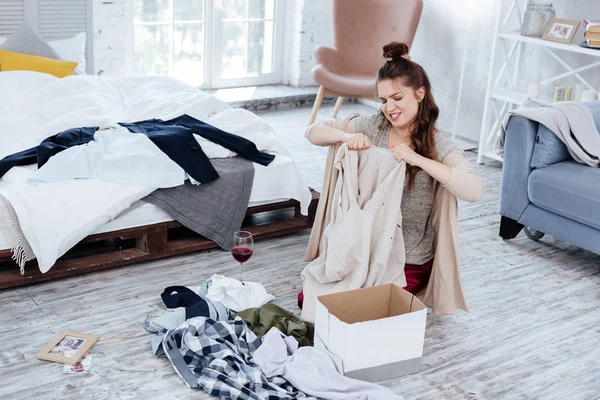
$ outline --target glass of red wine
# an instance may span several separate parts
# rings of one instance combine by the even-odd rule
[[[253,254],[253,237],[251,233],[246,231],[239,231],[234,233],[234,246],[231,251],[232,255],[236,261],[240,262],[240,280],[242,283],[242,268],[244,263],[250,259]]]

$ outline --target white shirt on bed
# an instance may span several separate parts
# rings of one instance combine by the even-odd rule
[[[49,183],[61,182],[72,179],[95,179],[120,184],[156,188],[166,188],[182,185],[189,176],[181,167],[164,153],[145,135],[133,133],[121,126],[117,126],[110,129],[97,131],[94,136],[94,140],[88,143],[71,147],[51,157],[47,163],[34,173],[28,182],[35,184],[42,182]],[[194,179],[191,183],[197,183]]]

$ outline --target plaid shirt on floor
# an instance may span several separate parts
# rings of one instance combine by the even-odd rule
[[[286,380],[278,376],[268,379],[252,359],[254,352],[262,343],[239,316],[235,321],[217,321],[203,317],[197,317],[188,320],[178,328],[167,332],[163,342],[165,353],[172,363],[176,371],[189,387],[196,389],[202,388],[208,393],[223,399],[245,399],[268,400],[291,399],[316,399],[296,389]]]

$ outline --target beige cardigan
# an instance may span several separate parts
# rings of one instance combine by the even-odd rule
[[[407,285],[404,273],[405,262],[404,241],[402,227],[403,221],[401,207],[406,169],[406,163],[397,163],[389,149],[373,148],[359,152],[350,150],[344,144],[337,153],[334,167],[338,172],[338,180],[335,187],[330,209],[331,222],[324,232],[320,242],[321,254],[303,270],[301,275],[303,280],[304,303],[301,318],[306,321],[314,322],[317,296],[389,283],[394,283],[401,287]]]
[[[468,310],[462,291],[458,253],[458,209],[457,198],[449,191],[456,187],[460,187],[469,176],[474,174],[472,167],[460,152],[454,152],[446,156],[442,162],[452,168],[453,172],[449,182],[445,185],[439,185],[436,191],[432,213],[432,224],[434,231],[435,258],[429,283],[418,295],[422,302],[432,309],[434,315],[450,314],[459,309]],[[332,198],[338,177],[338,172],[334,165],[336,154],[340,145],[330,145],[326,162],[322,191],[318,205],[316,215],[304,261],[309,262],[317,258],[322,249],[321,240],[325,229],[329,224]]]

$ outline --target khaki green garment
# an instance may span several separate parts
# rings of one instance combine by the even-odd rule
[[[250,329],[261,339],[273,326],[286,335],[294,337],[298,342],[300,347],[313,345],[314,331],[314,325],[304,321],[282,308],[272,303],[268,303],[259,308],[250,308],[233,315],[230,319],[235,319],[236,316],[240,316],[247,324]]]

